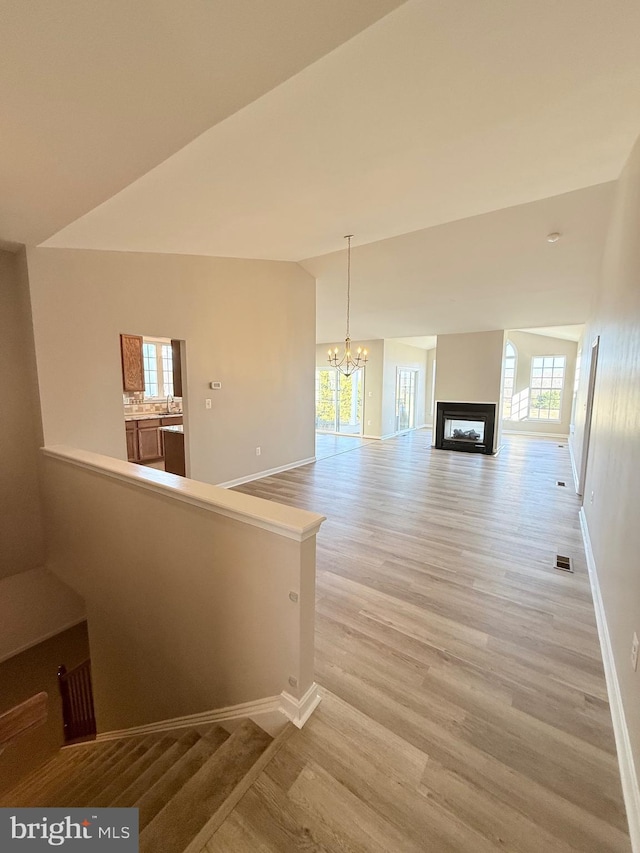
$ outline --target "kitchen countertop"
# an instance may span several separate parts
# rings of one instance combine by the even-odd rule
[[[169,432],[178,433],[182,434],[184,432],[183,425],[171,425],[169,426],[160,426],[160,430],[164,432]]]
[[[183,417],[183,412],[162,412],[160,413],[150,413],[126,415],[124,416],[125,421],[157,419],[171,417]]]

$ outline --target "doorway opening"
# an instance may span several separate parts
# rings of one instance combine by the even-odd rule
[[[338,369],[331,367],[316,368],[316,431],[346,435],[361,435],[363,431],[363,371],[359,370],[347,378]]]
[[[401,432],[416,428],[415,427],[416,394],[418,371],[413,369],[397,368],[396,387],[396,432]]]
[[[185,450],[185,390],[183,385],[185,350],[185,342],[180,340],[151,336],[121,334],[120,338],[123,385],[123,402],[127,455],[127,461],[132,462],[187,477],[188,456]]]

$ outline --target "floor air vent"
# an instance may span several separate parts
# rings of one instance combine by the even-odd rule
[[[564,481],[556,481],[556,485],[560,487],[566,487],[566,482]]]
[[[570,557],[558,555],[556,557],[555,568],[563,571],[573,573],[573,569]]]

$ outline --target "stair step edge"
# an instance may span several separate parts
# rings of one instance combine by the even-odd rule
[[[200,853],[266,767],[290,739],[298,730],[293,723],[288,722],[284,728],[278,733],[244,776],[238,783],[219,807],[216,812],[184,849],[182,853]]]
[[[235,788],[248,773],[273,741],[271,736],[250,719],[245,719],[233,732],[229,738],[163,807],[140,834],[140,853],[154,853],[158,845],[158,835],[164,838],[167,851],[181,853],[176,845],[184,843],[183,847],[191,842],[211,820]],[[201,805],[190,812],[191,823],[198,821],[204,799],[215,799],[222,796],[211,815],[205,816],[202,825],[192,826],[193,836],[182,839],[175,820],[176,813],[191,796]],[[225,780],[228,785],[233,770],[239,773],[232,788],[225,791]],[[189,830],[189,821],[182,823],[182,835]],[[216,774],[215,778],[220,784],[212,787],[212,773]],[[245,750],[244,754],[238,754],[238,750]]]

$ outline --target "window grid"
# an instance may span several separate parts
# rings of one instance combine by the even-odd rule
[[[158,389],[158,381],[157,354],[156,345],[151,343],[143,343],[143,349],[145,384],[145,397],[155,397],[159,396]]]
[[[162,347],[162,367],[164,390],[163,396],[174,395],[173,380],[173,366],[172,349],[171,345],[163,344]]]
[[[144,398],[162,398],[174,394],[173,381],[173,366],[172,349],[170,344],[165,344],[160,341],[147,340],[143,341],[143,356],[145,385]]]
[[[564,384],[566,361],[565,356],[545,356],[532,358],[531,387],[531,392],[529,410],[529,418],[540,420],[550,420],[559,421],[561,415],[562,393]]]

